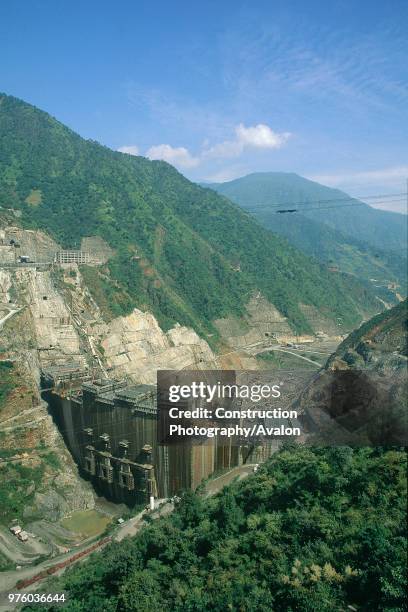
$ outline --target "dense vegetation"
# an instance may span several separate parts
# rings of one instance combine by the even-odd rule
[[[0,413],[2,408],[5,404],[10,393],[14,388],[14,381],[13,362],[6,360],[0,362]]]
[[[214,189],[255,214],[256,218],[267,228],[285,237],[296,247],[330,266],[338,266],[343,272],[353,273],[365,279],[395,280],[401,283],[406,292],[407,262],[406,256],[407,240],[407,220],[404,215],[377,210],[351,199],[347,194],[305,179],[293,173],[272,173],[257,173],[225,183],[211,185]],[[298,208],[297,214],[277,214],[276,209],[287,209]],[[322,210],[315,210],[320,206]]]
[[[265,230],[250,216],[226,199],[187,180],[168,164],[114,152],[94,142],[86,141],[45,113],[12,97],[0,95],[0,206],[21,210],[21,224],[46,230],[64,246],[76,247],[83,236],[100,235],[116,250],[116,256],[92,278],[95,294],[104,295],[106,304],[114,304],[114,315],[128,312],[135,306],[152,310],[165,327],[177,322],[194,326],[199,332],[214,331],[212,320],[231,314],[241,315],[252,292],[259,289],[286,316],[294,329],[308,332],[311,328],[298,303],[312,304],[333,320],[341,316],[346,326],[353,327],[361,318],[361,307],[372,313],[379,309],[370,288],[357,283],[351,284],[346,276],[330,274],[327,269],[290,246],[285,240]]]
[[[18,461],[13,461],[7,460],[0,463],[0,524],[7,524],[13,519],[21,520],[26,515],[24,514],[33,502],[35,494],[43,479],[45,468],[43,464],[39,463],[33,466],[25,465]],[[15,454],[29,449],[20,449],[12,454]]]
[[[35,488],[33,485],[41,480],[43,473],[43,469],[26,467],[17,462],[11,462],[10,458],[19,452],[23,452],[28,449],[13,449],[5,448],[4,439],[6,435],[4,432],[0,432],[0,523],[4,523],[14,518],[22,518],[24,510],[29,502],[33,500]],[[11,394],[16,388],[19,375],[15,370],[13,362],[8,360],[0,361],[0,414]],[[3,560],[0,556],[0,568]]]
[[[403,450],[287,447],[277,454],[254,475],[225,489],[214,498],[204,498],[198,494],[186,492],[173,515],[153,522],[136,537],[108,547],[104,552],[68,572],[52,590],[67,589],[70,599],[65,608],[66,612],[89,612],[93,610],[151,612],[159,609],[186,612],[233,610],[267,612],[355,610],[401,612],[406,609],[405,588],[406,530],[406,454]]]

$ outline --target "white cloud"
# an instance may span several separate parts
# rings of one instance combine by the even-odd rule
[[[208,148],[203,152],[203,156],[209,158],[230,158],[237,157],[241,155],[243,151],[243,144],[237,140],[232,141],[225,141],[214,145]]]
[[[236,129],[236,133],[237,141],[241,143],[244,146],[249,146],[257,148],[272,149],[277,149],[283,146],[287,141],[291,134],[288,132],[280,133],[274,132],[267,124],[260,124],[246,128],[243,124],[239,124]]]
[[[151,159],[162,160],[166,161],[173,165],[183,168],[191,168],[195,167],[200,163],[200,159],[193,156],[190,153],[185,147],[173,147],[168,144],[162,144],[150,147],[145,155]]]
[[[161,144],[150,147],[146,152],[146,156],[151,159],[163,160],[177,167],[184,169],[189,169],[194,168],[211,159],[223,159],[236,158],[242,155],[246,149],[278,149],[283,146],[291,135],[288,131],[280,133],[273,131],[267,124],[259,124],[247,127],[241,123],[235,127],[235,135],[234,139],[223,141],[210,146],[208,139],[205,139],[202,145],[200,153],[195,156],[185,147],[174,147],[169,144]]]
[[[139,148],[135,145],[128,145],[117,148],[117,151],[131,155],[137,156],[138,154],[139,156]]]
[[[203,156],[213,158],[229,158],[241,156],[245,148],[272,149],[280,149],[292,135],[288,132],[279,133],[274,131],[266,124],[259,124],[247,127],[241,123],[235,129],[235,139],[216,144],[204,151]]]

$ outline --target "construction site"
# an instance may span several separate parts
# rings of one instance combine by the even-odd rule
[[[44,394],[56,423],[83,476],[91,481],[96,490],[106,498],[132,506],[143,501],[153,505],[153,498],[168,498],[187,488],[194,489],[213,473],[237,466],[243,458],[238,448],[219,444],[214,440],[197,445],[185,446],[166,446],[158,444],[157,427],[156,386],[143,384],[133,385],[126,381],[118,381],[106,379],[85,380],[82,370],[67,372],[61,367],[43,373]]]
[[[154,498],[167,498],[186,488],[195,488],[211,475],[251,462],[264,461],[276,448],[266,442],[250,448],[244,444],[233,446],[213,440],[178,448],[157,444],[156,372],[161,369],[179,370],[192,369],[259,369],[257,355],[270,350],[283,351],[287,357],[317,366],[316,362],[297,353],[298,344],[289,344],[297,339],[311,355],[316,337],[296,338],[282,315],[259,294],[250,300],[246,321],[222,320],[215,322],[230,348],[217,356],[193,329],[177,325],[164,333],[153,314],[135,309],[130,315],[106,320],[83,278],[81,266],[100,266],[112,256],[113,250],[99,237],[83,238],[77,250],[63,250],[46,233],[10,226],[0,231],[0,324],[11,346],[20,344],[18,352],[38,399],[31,399],[41,416],[32,421],[33,407],[26,411],[3,413],[0,428],[10,434],[29,423],[29,430],[37,431],[40,423],[47,423],[47,433],[29,438],[52,440],[56,427],[82,478],[72,477],[72,482],[82,489],[84,480],[91,484],[95,495],[129,506],[145,503],[153,505]],[[338,341],[338,335],[322,351],[327,354]],[[329,330],[320,324],[325,339]],[[89,494],[82,493],[83,499],[89,499]],[[75,496],[75,506],[82,506]]]
[[[103,312],[85,272],[104,273],[113,251],[99,236],[83,238],[76,249],[65,250],[44,232],[7,226],[0,230],[0,366],[10,373],[12,390],[0,407],[0,474],[8,489],[1,494],[10,496],[0,521],[0,592],[17,584],[24,587],[82,558],[107,542],[107,529],[117,540],[136,533],[143,525],[142,511],[154,517],[172,510],[172,500],[181,491],[203,485],[211,495],[233,479],[245,477],[279,448],[280,440],[228,441],[212,438],[181,445],[159,444],[156,379],[158,370],[269,370],[272,354],[285,366],[299,368],[296,374],[285,373],[287,408],[294,401],[303,385],[339,343],[341,326],[331,324],[311,311],[306,313],[316,328],[315,336],[295,336],[286,319],[260,293],[252,296],[243,319],[231,317],[214,322],[223,340],[223,350],[216,353],[194,329],[177,324],[164,331],[152,313],[134,308],[131,314],[110,318]]]
[[[0,431],[7,435],[6,452],[14,452],[27,465],[36,465],[39,456],[38,445],[45,443],[54,449],[56,432],[61,436],[79,472],[76,477],[73,463],[67,473],[74,489],[83,488],[81,482],[89,481],[96,496],[132,507],[143,502],[153,505],[152,499],[168,497],[185,488],[194,488],[212,473],[238,464],[237,455],[209,446],[178,451],[158,446],[155,379],[158,368],[215,367],[216,360],[208,345],[193,330],[177,326],[164,334],[152,314],[135,311],[130,315],[106,323],[81,276],[80,265],[98,265],[112,254],[108,246],[99,238],[85,238],[79,251],[64,251],[44,233],[7,226],[0,234],[0,325],[8,359],[15,357],[34,394],[26,410],[9,404],[1,411]],[[92,507],[88,491],[74,495],[67,505],[79,510]],[[64,484],[54,515],[67,513],[65,496],[71,490]],[[44,492],[47,499],[55,498],[55,489]]]

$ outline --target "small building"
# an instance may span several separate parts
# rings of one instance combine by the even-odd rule
[[[80,264],[90,264],[90,254],[87,252],[76,250],[69,251],[65,250],[61,250],[56,253],[54,259],[55,263],[64,264],[69,264],[73,263]]]
[[[18,525],[17,525],[10,527],[11,534],[12,533],[17,536],[22,530],[22,528]]]

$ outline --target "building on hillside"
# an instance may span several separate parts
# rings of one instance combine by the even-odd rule
[[[84,251],[76,250],[62,250],[55,253],[54,262],[60,264],[69,264],[73,263],[78,264],[87,264],[91,263],[91,258],[89,253]]]

